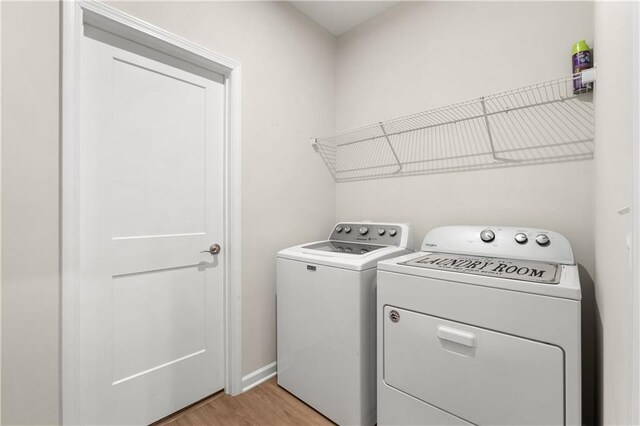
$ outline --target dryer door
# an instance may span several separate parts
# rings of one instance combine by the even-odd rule
[[[537,424],[564,424],[564,374],[563,351],[555,346],[471,326],[385,305],[384,312],[383,348],[384,380],[388,385],[472,423],[481,425],[492,424],[512,425]]]

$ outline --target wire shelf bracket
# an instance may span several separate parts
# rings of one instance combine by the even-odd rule
[[[394,174],[399,173],[402,169],[403,167],[394,148],[386,131],[382,122],[379,122],[380,127],[383,134],[385,138],[393,156],[398,166],[397,170],[392,173]]]
[[[313,148],[320,156],[336,182],[342,182],[382,178],[556,162],[593,159],[593,110],[592,93],[597,71],[594,67],[581,73],[565,76],[523,87],[358,128],[311,140]]]

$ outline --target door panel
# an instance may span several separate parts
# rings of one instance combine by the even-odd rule
[[[114,277],[113,282],[113,312],[118,314],[113,316],[113,377],[116,382],[150,369],[205,350],[205,331],[204,326],[206,309],[204,305],[206,290],[205,276],[195,268],[182,268],[166,271],[158,271]],[[169,311],[180,315],[165,315]]]
[[[215,242],[225,247],[223,224],[222,158],[224,87],[221,77],[189,72],[192,66],[130,42],[93,29],[83,39],[81,136],[83,247],[82,277],[83,423],[88,424],[148,424],[223,388],[223,281],[224,250],[217,256],[202,252]]]
[[[205,204],[206,115],[206,88],[132,63],[114,60],[113,65],[114,94],[113,119],[118,124],[113,133],[112,147],[115,153],[121,153],[114,165],[113,179],[114,203],[119,207],[114,212],[113,237],[126,237],[175,234],[203,233],[205,229]]]

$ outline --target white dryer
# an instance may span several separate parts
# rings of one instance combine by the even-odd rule
[[[372,425],[376,423],[376,380],[376,348],[375,283],[377,261],[409,253],[410,230],[408,225],[402,224],[348,222],[338,224],[331,233],[328,240],[300,245],[280,251],[277,256],[277,358],[278,384],[338,424],[349,425]]]
[[[580,286],[577,268],[569,242],[561,234],[545,230],[505,227],[451,226],[434,229],[425,236],[420,252],[381,262],[378,266],[377,316],[378,320],[378,396],[378,424],[415,424],[448,425],[454,424],[499,425],[579,425],[581,421]]]

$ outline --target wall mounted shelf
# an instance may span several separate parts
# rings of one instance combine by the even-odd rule
[[[592,69],[584,72],[541,82],[535,84],[450,105],[322,137],[312,139],[312,144],[337,182],[449,172],[544,163],[593,159],[593,137],[594,131],[592,90],[596,70]],[[576,94],[573,89],[574,79],[589,85]]]

